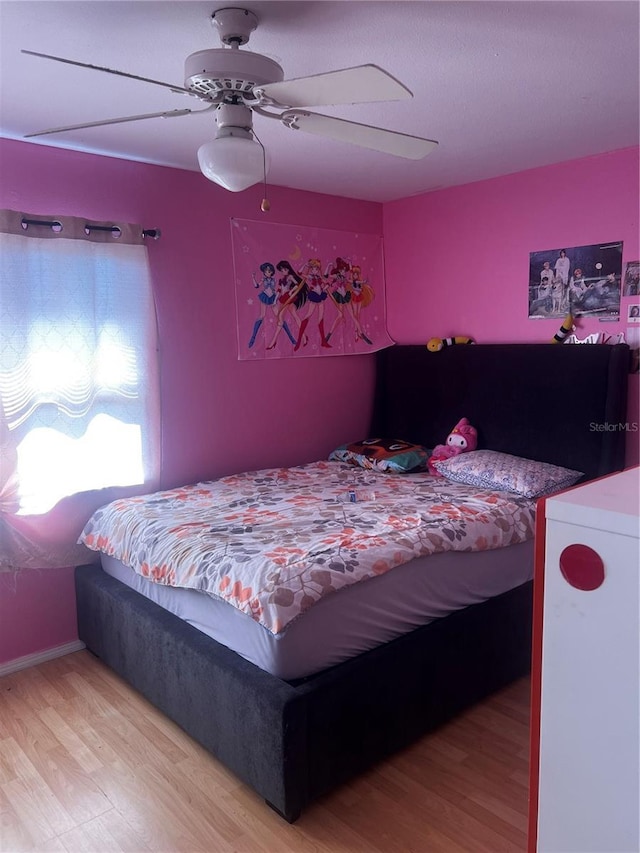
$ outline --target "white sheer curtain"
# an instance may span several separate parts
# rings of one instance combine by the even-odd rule
[[[64,566],[88,559],[88,553],[75,543],[81,528],[94,508],[118,496],[153,489],[158,484],[160,427],[155,310],[141,226],[88,222],[77,218],[33,216],[14,211],[0,212],[0,569]]]

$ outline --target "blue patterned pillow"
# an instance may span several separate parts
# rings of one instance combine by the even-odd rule
[[[536,461],[491,450],[476,450],[443,460],[434,463],[435,469],[450,481],[498,491],[510,491],[528,498],[538,498],[567,488],[575,483],[583,476],[582,472],[575,471],[548,463]]]
[[[424,447],[400,440],[388,440],[377,438],[372,438],[349,444],[342,445],[330,453],[329,460],[346,462],[367,469],[385,472],[402,473],[425,470],[431,452]]]

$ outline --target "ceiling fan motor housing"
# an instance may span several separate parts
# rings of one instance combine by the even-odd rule
[[[223,44],[232,45],[230,44],[243,45],[249,41],[251,32],[256,29],[258,22],[257,16],[246,9],[231,7],[216,10],[211,17],[211,24],[218,29],[219,37]]]
[[[185,63],[185,87],[205,99],[216,100],[221,95],[237,95],[249,101],[255,101],[254,87],[276,82],[281,82],[284,78],[283,68],[276,62],[265,56],[248,51],[241,51],[234,49],[219,48],[205,50],[190,54]]]

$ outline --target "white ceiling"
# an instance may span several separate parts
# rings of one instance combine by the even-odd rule
[[[41,129],[128,115],[198,106],[193,99],[150,84],[20,54],[21,48],[56,55],[183,86],[185,57],[198,50],[222,46],[210,20],[212,12],[224,6],[240,5],[256,13],[260,21],[246,48],[273,58],[283,66],[286,79],[375,62],[402,82],[415,94],[411,101],[319,108],[313,111],[439,140],[436,151],[420,161],[411,161],[290,130],[276,122],[256,115],[253,126],[271,155],[270,184],[377,201],[384,201],[631,146],[639,143],[639,5],[637,0],[490,0],[408,2],[310,1],[273,2],[220,0],[163,2],[152,0],[43,0],[1,0],[0,5],[0,135],[16,139]],[[198,171],[196,150],[215,135],[213,113],[172,119],[158,119],[80,130],[32,141]]]

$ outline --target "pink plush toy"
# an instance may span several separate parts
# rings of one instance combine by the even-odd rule
[[[428,461],[428,468],[431,473],[437,476],[442,476],[435,468],[433,463],[439,461],[458,455],[462,453],[475,450],[477,447],[477,431],[469,422],[466,418],[462,418],[447,437],[446,444],[442,445],[438,445],[433,449],[432,454]]]

